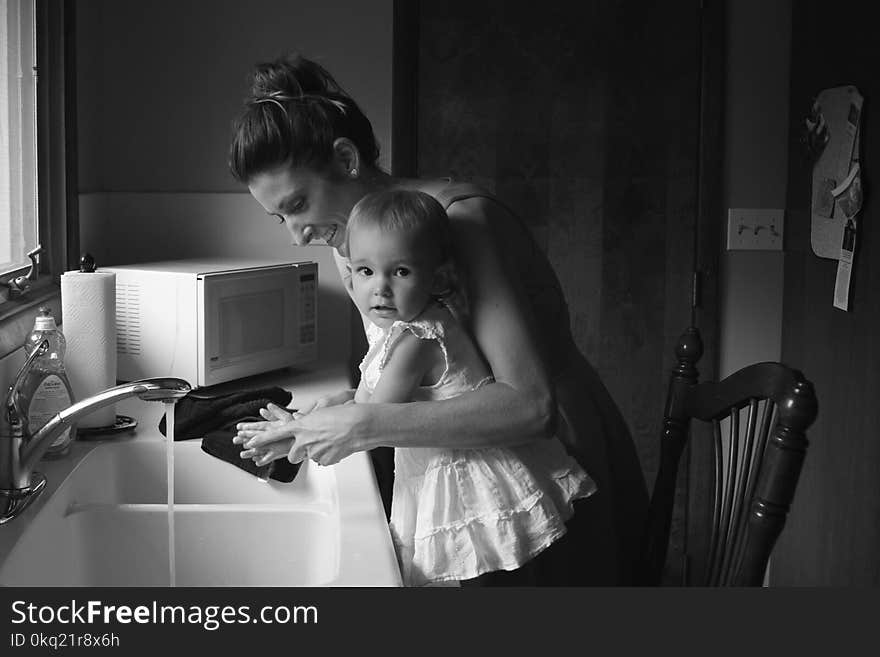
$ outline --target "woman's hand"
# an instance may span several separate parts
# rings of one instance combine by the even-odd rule
[[[280,408],[271,406],[260,411],[267,420],[263,422],[239,423],[238,433],[233,442],[244,445],[243,458],[253,458],[256,465],[263,465],[284,456],[292,463],[298,463],[308,458],[322,465],[332,465],[362,448],[356,432],[362,418],[361,404],[345,404],[329,407],[315,408],[306,415],[290,414]]]
[[[345,451],[337,449],[330,450],[326,444],[317,444],[308,449],[308,443],[322,442],[313,435],[315,422],[304,424],[300,421],[319,409],[342,405],[352,401],[355,391],[350,388],[330,395],[325,396],[293,413],[272,404],[259,411],[265,421],[241,423],[237,425],[238,434],[233,438],[234,444],[239,444],[245,447],[240,457],[253,459],[256,465],[261,466],[279,458],[288,457],[292,463],[297,463],[309,457],[325,466],[337,462],[352,452],[337,454]],[[329,433],[331,439],[335,434],[331,427],[328,433],[326,421],[318,424],[320,433],[324,436]]]

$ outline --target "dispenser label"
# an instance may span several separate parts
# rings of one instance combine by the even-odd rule
[[[29,431],[33,434],[45,425],[55,415],[70,406],[72,402],[70,394],[63,380],[56,375],[50,374],[44,378],[34,392],[31,401],[28,412]],[[66,429],[53,443],[51,447],[59,447],[65,445],[69,439],[70,429]]]

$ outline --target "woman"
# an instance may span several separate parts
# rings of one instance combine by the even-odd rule
[[[628,429],[606,388],[572,341],[566,304],[554,271],[519,218],[492,195],[476,186],[446,180],[395,179],[377,166],[379,150],[369,121],[328,72],[312,61],[293,55],[256,66],[251,95],[237,123],[230,151],[230,169],[268,213],[286,225],[296,245],[322,242],[334,248],[338,270],[351,294],[350,274],[346,264],[345,229],[350,210],[365,194],[382,189],[413,189],[433,195],[447,211],[452,224],[455,254],[463,270],[470,313],[469,329],[492,371],[496,382],[450,400],[399,404],[350,404],[354,390],[327,398],[293,416],[277,409],[267,422],[243,425],[236,441],[245,446],[243,457],[259,457],[261,462],[286,456],[294,463],[307,458],[328,466],[353,453],[381,447],[479,447],[508,446],[557,435],[598,485],[598,493],[579,503],[566,537],[533,560],[527,574],[484,576],[484,583],[631,584],[647,503],[646,487]]]

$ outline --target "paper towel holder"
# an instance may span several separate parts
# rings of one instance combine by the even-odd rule
[[[116,415],[114,424],[108,426],[94,427],[80,427],[77,431],[77,438],[81,440],[103,440],[115,434],[133,430],[137,427],[137,420],[128,416],[120,415]],[[96,263],[94,258],[90,253],[86,252],[81,255],[80,260],[80,272],[85,273],[93,273],[96,269]]]

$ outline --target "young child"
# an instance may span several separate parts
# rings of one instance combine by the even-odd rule
[[[460,449],[418,446],[418,437],[413,437],[412,447],[395,448],[395,471],[390,527],[405,584],[412,586],[452,580],[468,580],[489,572],[518,569],[564,535],[574,499],[587,497],[596,490],[594,483],[554,436],[509,448],[480,447]],[[448,399],[492,381],[491,373],[464,327],[465,305],[453,263],[449,220],[440,203],[423,192],[391,190],[368,194],[354,206],[346,229],[353,297],[366,322],[369,349],[361,364],[361,380],[354,399],[359,403],[404,402]]]

